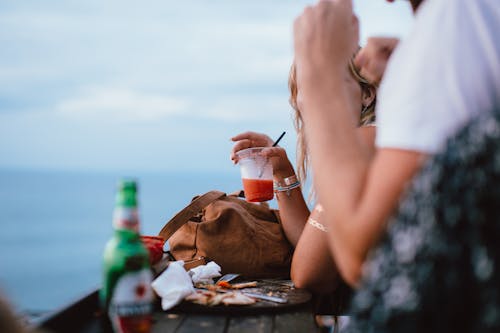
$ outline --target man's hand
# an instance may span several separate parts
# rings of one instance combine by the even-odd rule
[[[378,85],[382,79],[388,61],[393,51],[396,47],[400,39],[394,38],[372,37],[367,40],[367,45],[360,50],[355,59],[355,66],[360,69],[360,74],[373,84]]]
[[[352,0],[332,0],[328,1],[319,1],[315,6],[308,6],[300,16],[294,21],[294,37],[295,59],[297,67],[297,79],[302,88],[307,89],[307,85],[316,86],[321,83],[321,77],[331,77],[348,66],[348,62],[357,48],[359,36],[358,21],[352,10]],[[318,81],[312,78],[320,78]]]

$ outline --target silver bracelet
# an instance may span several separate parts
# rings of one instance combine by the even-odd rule
[[[294,173],[294,175],[284,178],[283,180],[286,186],[289,186],[293,184],[298,182],[300,183],[296,175]]]
[[[295,174],[291,176],[283,179],[284,185],[283,184],[278,182],[274,182],[274,191],[275,193],[282,192],[286,192],[287,196],[290,197],[290,191],[293,189],[300,187],[301,185],[300,181],[297,178]]]

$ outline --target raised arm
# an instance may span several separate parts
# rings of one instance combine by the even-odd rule
[[[304,123],[309,146],[315,186],[319,201],[324,205],[325,223],[328,228],[328,239],[336,263],[344,279],[353,286],[357,284],[360,274],[362,265],[369,250],[377,241],[407,182],[419,168],[422,155],[416,152],[386,149],[378,150],[372,158],[368,148],[358,132],[353,129],[353,107],[350,103],[341,75],[358,41],[358,31],[357,20],[353,14],[351,0],[321,1],[315,7],[308,7],[295,23],[294,30],[295,52],[299,83],[302,90]]]

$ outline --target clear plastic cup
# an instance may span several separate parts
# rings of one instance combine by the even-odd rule
[[[254,147],[239,151],[236,153],[240,167],[242,181],[246,200],[250,202],[261,202],[270,200],[274,198],[273,185],[273,172],[272,163],[265,157],[259,154],[266,147]]]

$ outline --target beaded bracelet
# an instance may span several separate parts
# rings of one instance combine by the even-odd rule
[[[301,185],[300,181],[297,178],[295,174],[291,176],[283,179],[284,183],[284,185],[278,182],[274,182],[274,191],[275,193],[282,192],[286,192],[287,196],[290,196],[290,191],[293,189],[300,187]]]

